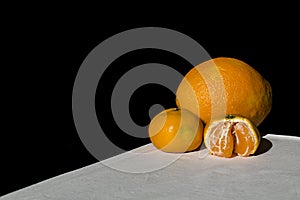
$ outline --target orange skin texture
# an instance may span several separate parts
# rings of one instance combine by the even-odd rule
[[[210,122],[215,117],[221,117],[227,114],[233,114],[248,118],[251,121],[257,126],[262,122],[271,111],[272,103],[272,91],[270,83],[260,75],[261,74],[248,64],[240,60],[234,58],[218,57],[201,63],[190,70],[179,85],[176,94],[176,103],[179,108],[183,108],[189,110],[195,114],[206,124]],[[215,108],[213,116],[212,108]]]

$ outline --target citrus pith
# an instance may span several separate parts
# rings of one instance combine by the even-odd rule
[[[221,119],[216,120],[212,121],[205,126],[204,133],[204,141],[205,145],[211,154],[222,157],[232,157],[235,153],[239,156],[247,157],[255,153],[259,145],[261,140],[261,136],[257,128],[251,121],[246,118],[239,116],[232,115],[228,115]]]

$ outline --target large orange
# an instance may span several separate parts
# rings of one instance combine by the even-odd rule
[[[176,92],[176,103],[179,108],[184,108],[194,113],[206,124],[210,122],[211,119],[222,118],[227,114],[237,115],[249,119],[256,127],[264,120],[271,110],[272,104],[272,91],[270,83],[256,70],[248,64],[238,59],[226,57],[217,57],[204,62],[192,68],[185,76],[181,83],[180,83]]]

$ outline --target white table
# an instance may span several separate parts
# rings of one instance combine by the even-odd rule
[[[300,199],[300,138],[290,136],[270,135],[264,136],[263,143],[265,147],[263,151],[257,155],[245,158],[240,157],[236,157],[228,159],[208,155],[207,150],[203,147],[198,151],[182,154],[171,154],[158,151],[150,144],[97,163],[44,181],[0,197],[1,200],[95,200],[103,199],[107,200],[120,199],[137,199],[141,200],[152,199],[207,199],[211,200],[218,199],[226,199],[230,200],[235,199],[268,199],[293,200]]]

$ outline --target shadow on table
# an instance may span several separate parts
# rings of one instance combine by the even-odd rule
[[[259,146],[255,153],[255,154],[251,155],[253,156],[257,156],[265,153],[271,149],[273,145],[271,141],[265,138],[261,138],[261,141]],[[204,144],[201,145],[197,148],[195,150],[184,152],[187,153],[198,151],[205,149],[206,149],[206,148]],[[231,157],[235,157],[238,155],[234,155]]]
[[[262,154],[265,153],[271,149],[273,145],[271,141],[265,138],[262,138],[259,146],[257,150],[253,156],[257,156]]]
[[[202,142],[200,146],[193,150],[184,152],[185,153],[197,152],[201,150],[206,149],[206,145],[205,147],[204,142]]]

